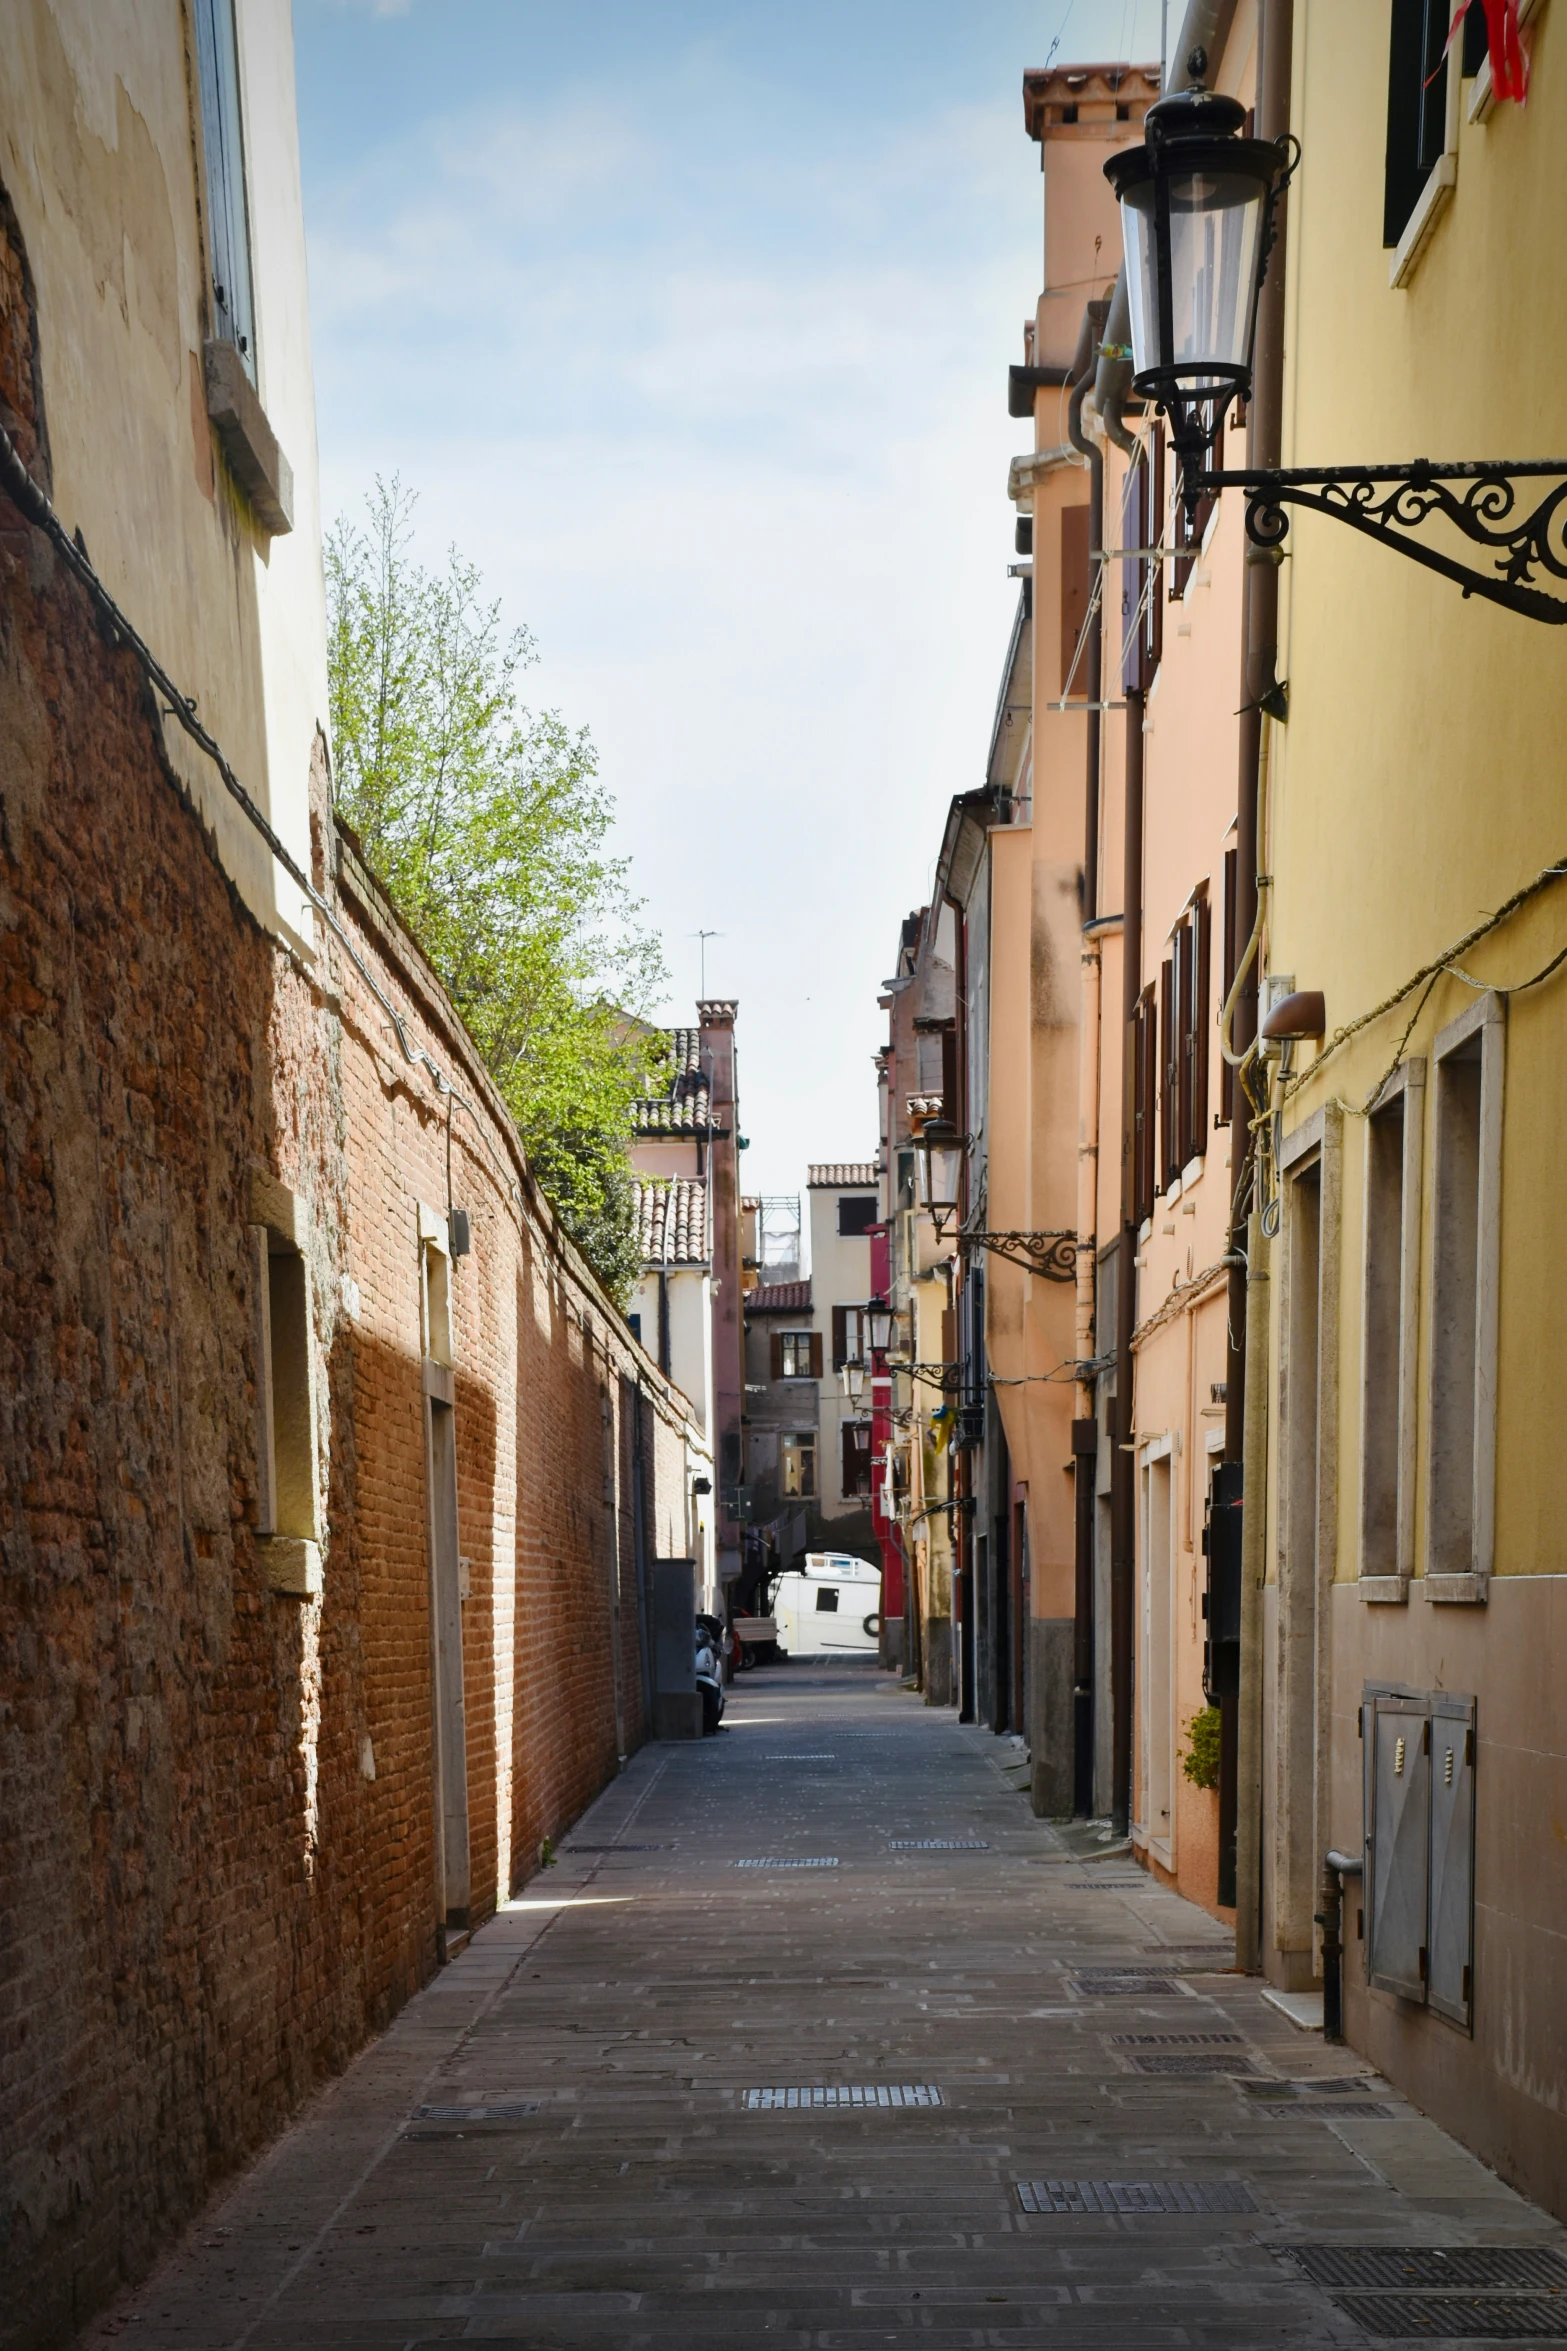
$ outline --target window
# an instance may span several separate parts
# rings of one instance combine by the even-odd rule
[[[1425,1064],[1418,1060],[1403,1063],[1388,1094],[1366,1123],[1361,1452],[1362,1467],[1360,1579],[1398,1579],[1396,1597],[1404,1598],[1412,1568],[1421,1152]]]
[[[821,1378],[822,1374],[822,1342],[820,1334],[806,1331],[785,1331],[774,1334],[772,1345],[772,1376],[774,1380],[787,1379]]]
[[[835,1371],[849,1364],[859,1364],[869,1361],[869,1348],[865,1324],[866,1308],[859,1306],[836,1306],[832,1309],[833,1325],[832,1367]]]
[[[258,1528],[263,1534],[315,1540],[317,1524],[310,1372],[308,1281],[305,1260],[294,1243],[273,1232],[261,1231],[258,1247],[264,1258],[260,1289],[261,1327],[263,1460]]]
[[[250,246],[234,0],[194,0],[207,203],[207,228],[214,339],[235,345],[253,382],[256,375]]]
[[[868,1498],[872,1489],[872,1424],[869,1420],[845,1421],[841,1428],[841,1492],[844,1499]]]
[[[800,1432],[783,1437],[780,1450],[782,1493],[788,1499],[810,1499],[816,1496],[816,1456],[817,1440],[814,1432]]]
[[[1501,1128],[1504,1031],[1501,999],[1487,994],[1439,1034],[1433,1057],[1435,1163],[1432,1238],[1430,1405],[1426,1578],[1462,1578],[1462,1588],[1428,1592],[1427,1597],[1484,1598],[1493,1553]]]
[[[878,1201],[875,1195],[840,1197],[837,1204],[837,1230],[840,1237],[858,1237],[867,1235],[878,1220]]]
[[[1397,247],[1431,173],[1444,151],[1447,101],[1443,55],[1449,32],[1450,0],[1392,0],[1385,176],[1383,244]],[[1470,17],[1482,12],[1472,7]]]
[[[1159,1009],[1160,1091],[1160,1191],[1174,1187],[1189,1164],[1205,1154],[1208,1095],[1210,922],[1206,885],[1200,885],[1187,912],[1171,936],[1171,953],[1162,966]]]
[[[641,1330],[642,1318],[640,1312],[632,1312],[627,1315],[628,1327],[633,1338],[639,1342],[642,1334]]]
[[[839,1611],[840,1588],[832,1586],[821,1586],[816,1589],[815,1606],[817,1612],[834,1613]]]

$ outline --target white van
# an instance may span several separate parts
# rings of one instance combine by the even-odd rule
[[[780,1649],[790,1656],[876,1655],[879,1647],[881,1578],[880,1567],[858,1556],[833,1552],[807,1553],[798,1567],[780,1577],[772,1606]]]

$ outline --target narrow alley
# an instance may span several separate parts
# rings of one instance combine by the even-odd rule
[[[402,2350],[466,2339],[521,2346],[863,2345],[1323,2345],[1376,2337],[1558,2339],[1567,2333],[1567,2235],[1343,2051],[1325,2047],[1231,1968],[1232,1942],[1204,1913],[1120,1858],[1085,1859],[1028,1807],[1017,1751],[930,1708],[871,1668],[803,1666],[747,1675],[716,1740],[646,1746],[574,1829],[553,1871],[534,1878],[197,2226],[171,2260],[86,2338],[215,2351]]]

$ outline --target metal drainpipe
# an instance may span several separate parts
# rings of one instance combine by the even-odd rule
[[[1122,1215],[1117,1288],[1116,1407],[1113,1421],[1111,1586],[1112,1813],[1115,1833],[1128,1833],[1131,1800],[1133,1605],[1136,1557],[1133,1364],[1131,1346],[1136,1317],[1135,1136],[1131,1127],[1133,1092],[1125,1066],[1141,988],[1143,864],[1144,694],[1136,689],[1126,694],[1125,812],[1124,825]],[[1190,85],[1190,54],[1200,45],[1213,66],[1218,64],[1235,10],[1235,0],[1189,0],[1168,82],[1172,91]],[[1109,438],[1131,456],[1137,445],[1123,423],[1122,411],[1131,387],[1131,363],[1104,351],[1096,373],[1095,400]],[[1129,310],[1124,265],[1114,291],[1103,340],[1116,351],[1130,342]]]
[[[1237,1739],[1236,1863],[1237,1965],[1256,1973],[1261,1957],[1263,1756],[1262,1751],[1263,1603],[1267,1490],[1267,1367],[1270,1305],[1268,1249],[1255,1210],[1248,1219],[1245,1263],[1230,1266],[1225,1459],[1243,1463],[1241,1631]],[[1278,560],[1248,545],[1245,581],[1237,839],[1235,937],[1248,938],[1255,920],[1260,843],[1257,822],[1263,698],[1276,686]],[[1252,397],[1247,426],[1247,465],[1259,468],[1279,463],[1282,430],[1287,198],[1277,214],[1277,237],[1259,302]],[[1257,136],[1276,139],[1289,128],[1294,0],[1261,0],[1258,19]],[[1231,1140],[1233,1231],[1239,1219],[1251,1141],[1246,1089],[1237,1081]],[[1232,1036],[1237,1051],[1255,1040],[1261,952],[1234,1008]]]
[[[1101,944],[1091,927],[1097,919],[1102,748],[1103,599],[1085,648],[1087,728],[1080,1013],[1076,1351],[1080,1363],[1093,1357],[1100,1084]],[[1094,1551],[1097,1438],[1093,1381],[1079,1380],[1073,1432],[1074,1504],[1074,1812],[1085,1818],[1093,1812]],[[1087,304],[1068,413],[1068,439],[1088,460],[1090,483],[1088,534],[1091,562],[1098,564],[1103,540],[1103,455],[1097,444],[1082,428],[1082,410],[1095,373],[1110,302],[1104,299]]]

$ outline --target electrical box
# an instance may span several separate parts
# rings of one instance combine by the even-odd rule
[[[1372,1986],[1432,2008],[1464,2030],[1473,2030],[1473,1960],[1475,1701],[1447,1692],[1423,1693],[1396,1686],[1367,1685],[1362,1715],[1365,1814],[1364,1925],[1367,1977]]]

